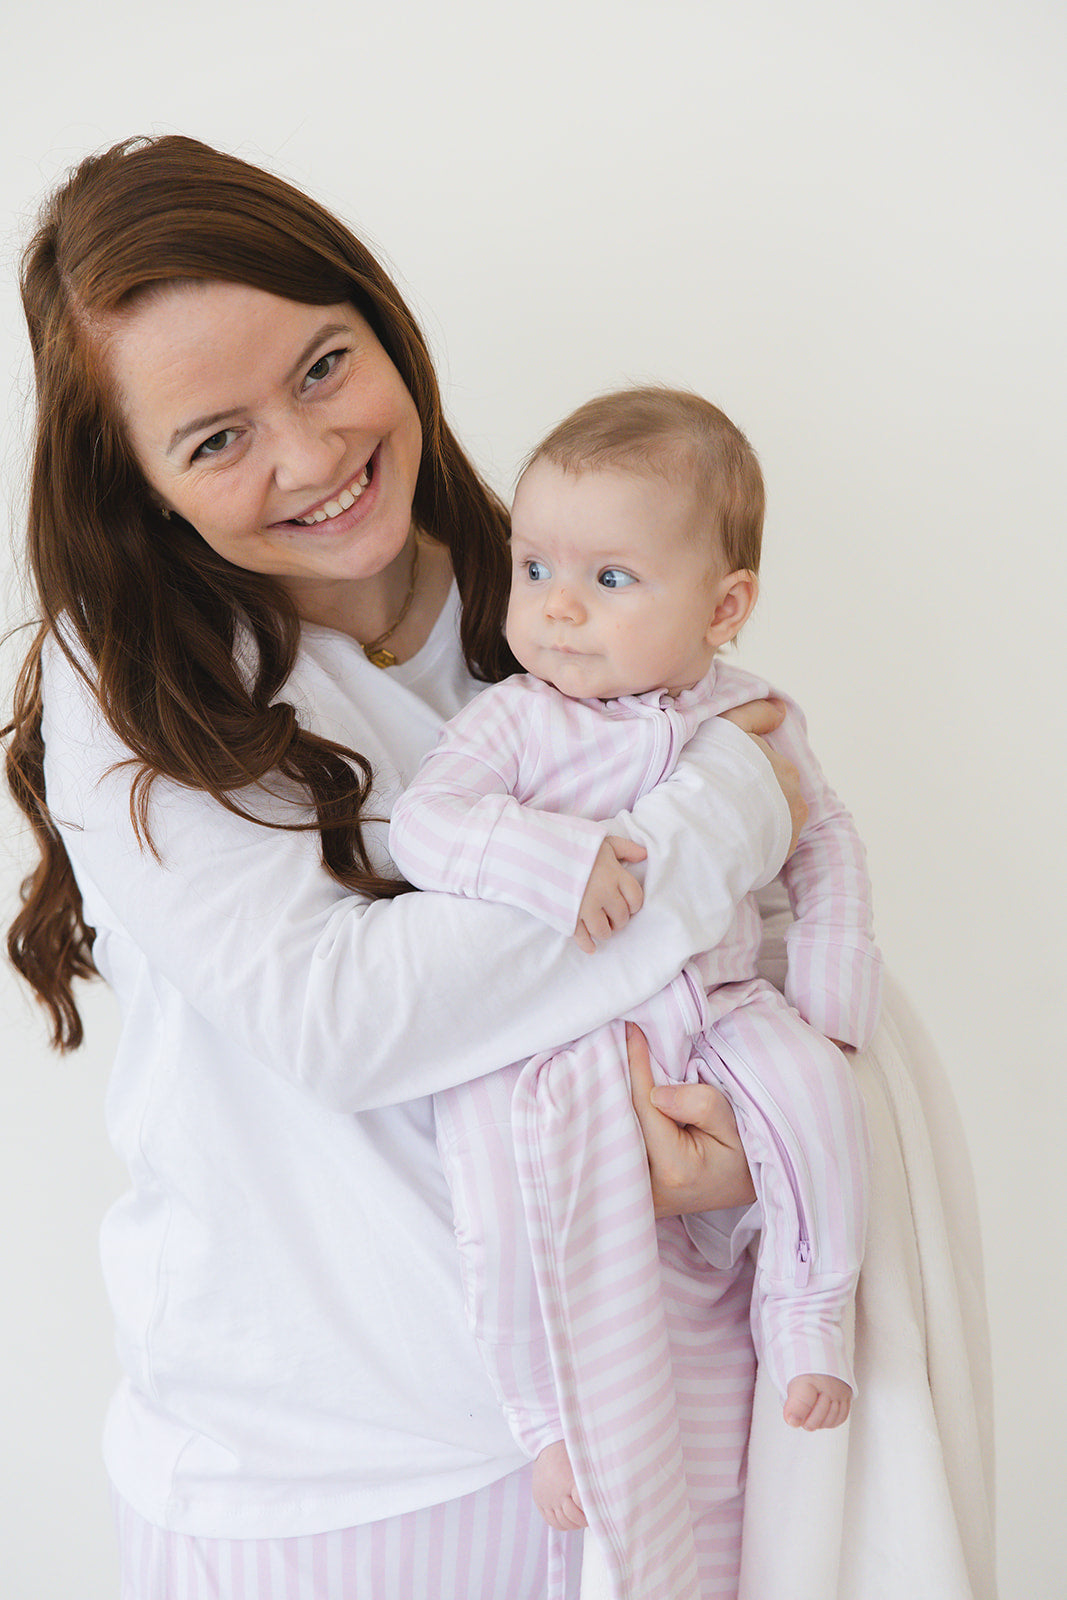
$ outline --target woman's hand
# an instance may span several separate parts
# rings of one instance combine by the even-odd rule
[[[639,1027],[628,1023],[626,1028],[633,1101],[647,1149],[656,1216],[684,1215],[750,1204],[756,1196],[731,1107],[725,1097],[710,1085],[690,1084],[662,1087],[654,1084],[647,1042]]]
[[[723,713],[724,719],[729,720],[755,739],[770,763],[790,810],[792,831],[789,855],[795,850],[801,830],[807,818],[808,808],[800,793],[799,773],[790,761],[769,746],[761,736],[774,731],[781,723],[785,715],[785,708],[781,703],[771,700],[750,702]]]

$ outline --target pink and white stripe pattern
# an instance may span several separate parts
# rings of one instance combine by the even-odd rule
[[[723,1089],[733,1104],[763,1214],[752,1318],[758,1353],[781,1395],[794,1376],[818,1373],[838,1377],[854,1387],[851,1310],[863,1252],[869,1204],[869,1146],[862,1098],[842,1052],[803,1021],[776,990],[758,979],[731,987],[734,1007],[718,1016],[695,1046],[697,1076]],[[728,992],[720,990],[714,1000],[724,1005]]]
[[[741,1482],[752,1381],[751,1342],[737,1331],[738,1300],[706,1297],[711,1275],[691,1245],[673,1242],[670,1273],[652,1217],[644,1148],[630,1102],[622,1023],[526,1064],[512,1101],[516,1158],[560,1419],[587,1514],[604,1547],[616,1600],[704,1600],[735,1595],[740,1533]],[[801,1372],[826,1372],[852,1381],[846,1330],[866,1221],[866,1139],[860,1102],[843,1055],[755,978],[759,915],[745,902],[727,939],[635,1014],[669,1077],[700,1077],[724,1086],[734,1102],[766,1216],[755,1305],[761,1350],[781,1388]],[[488,690],[448,729],[394,816],[393,846],[408,877],[422,886],[500,898],[542,916],[547,895],[538,842],[558,822],[548,876],[556,926],[571,932],[591,860],[587,839],[574,849],[570,891],[561,890],[568,819],[551,815],[557,805],[582,803],[587,816],[604,822],[668,774],[684,741],[704,717],[768,692],[765,683],[722,667],[695,690],[676,698],[647,696],[607,703],[569,701],[535,680],[517,679]],[[880,961],[873,943],[864,854],[847,814],[823,780],[794,707],[776,741],[797,763],[810,813],[801,844],[785,873],[797,922],[789,995],[799,1012],[847,1043],[865,1044],[877,1020]],[[506,1331],[509,1305],[523,1314],[521,1235],[505,1236],[515,1224],[514,1179],[505,1172],[507,1140],[498,1133],[477,1153],[493,1121],[491,1080],[449,1092],[450,1153],[442,1147],[449,1181],[465,1199],[457,1211],[471,1319],[518,1436],[528,1447],[552,1436],[544,1364],[527,1329]],[[508,1392],[521,1366],[533,1374],[527,1395]],[[733,1353],[720,1369],[709,1365],[716,1340]],[[469,1169],[461,1175],[451,1161],[462,1149]],[[511,1196],[503,1219],[493,1195]]]
[[[121,1585],[119,1600],[543,1600],[550,1587],[567,1600],[579,1600],[582,1538],[551,1532],[532,1507],[528,1467],[464,1498],[358,1527],[291,1538],[241,1540],[204,1538],[171,1532],[145,1522],[128,1504],[115,1498],[115,1512],[120,1551]]]
[[[520,1247],[526,1232],[523,1200],[515,1164],[510,1104],[519,1069],[512,1067],[435,1096],[436,1141],[450,1189],[455,1233],[459,1249],[467,1323],[479,1346],[493,1386],[515,1438],[532,1459],[561,1436],[555,1381],[543,1330],[536,1285],[526,1252]]]
[[[616,1600],[733,1600],[739,1568],[744,1454],[755,1370],[749,1327],[749,1262],[728,1273],[711,1273],[681,1230],[657,1229],[653,1220],[647,1160],[629,1094],[623,1023],[618,1022],[558,1053],[533,1059],[520,1075],[513,1102],[516,1156],[525,1198],[532,1256],[556,1383],[560,1421],[584,1509],[601,1546]]]
[[[484,691],[451,721],[411,787],[394,803],[389,851],[410,881],[422,887],[520,906],[563,934],[573,933],[586,881],[606,829],[602,824],[621,807],[605,804],[605,797],[632,787],[632,753],[609,715],[590,715],[589,703],[570,701],[534,679],[513,679]],[[546,778],[535,806],[508,788],[508,779],[540,762]],[[656,718],[648,726],[656,731],[656,773],[663,771],[668,747],[667,724]],[[517,704],[515,685],[526,686]]]

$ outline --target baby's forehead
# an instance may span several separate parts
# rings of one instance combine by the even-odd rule
[[[697,440],[679,431],[647,438],[602,444],[595,441],[576,442],[566,446],[554,446],[550,441],[545,448],[538,448],[527,461],[520,474],[520,482],[533,471],[579,478],[598,476],[646,479],[684,486],[695,483],[702,473],[705,458]]]
[[[615,526],[636,538],[660,539],[665,522],[688,524],[694,538],[699,537],[718,547],[717,518],[707,503],[697,474],[680,470],[677,463],[637,461],[560,462],[542,455],[531,462],[517,482],[514,505],[518,527],[533,523],[550,526],[553,520],[566,518],[573,531],[589,534],[616,519]],[[599,524],[592,513],[600,511],[606,524]]]

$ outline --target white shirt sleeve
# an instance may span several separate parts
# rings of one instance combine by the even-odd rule
[[[54,649],[47,674],[45,730],[48,798],[83,892],[86,917],[98,930],[97,961],[105,977],[140,960],[156,985],[171,986],[226,1039],[337,1109],[353,1111],[419,1098],[569,1040],[631,1009],[671,980],[695,951],[719,942],[743,893],[774,878],[789,843],[788,809],[759,747],[730,724],[716,719],[692,741],[674,775],[642,800],[621,828],[649,848],[646,909],[594,956],[513,908],[425,892],[369,903],[332,881],[321,865],[317,832],[284,832],[232,814],[203,794],[160,779],[152,790],[153,853],[138,841],[131,822],[128,753],[105,724],[90,689]],[[258,789],[241,797],[264,820],[292,819],[292,807]],[[707,793],[716,795],[714,832],[708,827]]]

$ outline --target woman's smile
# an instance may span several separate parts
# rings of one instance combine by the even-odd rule
[[[332,523],[346,510],[350,509],[363,495],[369,484],[371,476],[373,458],[362,468],[360,474],[338,494],[335,499],[329,499],[306,514],[290,519],[301,525],[321,524],[328,521]]]

